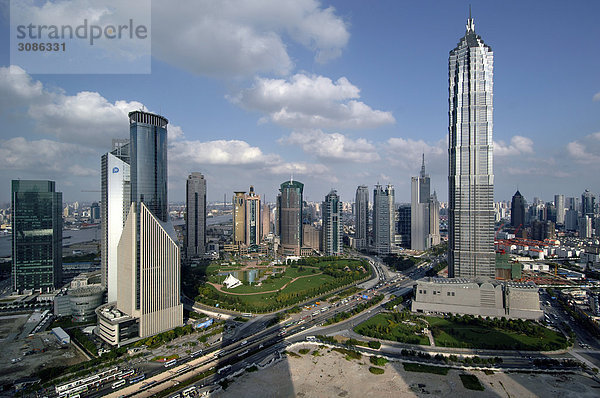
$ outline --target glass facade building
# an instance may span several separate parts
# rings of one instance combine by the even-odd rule
[[[282,253],[292,255],[299,255],[303,242],[303,190],[304,184],[298,181],[289,180],[280,185],[280,192],[277,199],[278,207],[278,229]]]
[[[369,197],[368,186],[362,185],[357,187],[356,193],[354,210],[355,222],[355,239],[354,237],[355,247],[357,250],[366,249],[368,246],[368,232],[369,210]]]
[[[13,180],[11,196],[12,212],[12,275],[13,291],[22,292],[26,290],[39,291],[50,291],[60,286],[62,277],[62,192],[55,192],[55,182],[44,180]]]
[[[449,59],[449,207],[448,215],[449,231],[449,277],[495,277],[493,177],[493,52],[475,32],[473,19],[469,17],[466,32],[456,47],[450,52]]]
[[[186,184],[186,240],[186,254],[187,258],[191,258],[204,255],[206,250],[206,180],[201,173],[192,172],[188,177]]]
[[[131,170],[131,200],[139,204],[143,202],[150,211],[161,221],[169,221],[167,194],[167,128],[168,120],[161,116],[140,111],[129,112],[130,130]]]
[[[396,223],[395,220],[395,192],[393,186],[389,185],[385,188],[378,184],[374,186],[373,203],[373,245],[374,249],[377,254],[389,254],[392,250],[392,243],[395,238]]]
[[[343,239],[342,212],[341,203],[336,191],[332,190],[325,198],[325,200],[322,205],[323,221],[323,230],[322,228],[323,241],[322,245],[324,254],[330,256],[338,256],[343,254]]]

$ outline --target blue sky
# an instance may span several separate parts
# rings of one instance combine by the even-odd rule
[[[418,174],[422,151],[440,201],[447,199],[447,54],[464,34],[469,2],[399,1],[191,1],[152,1],[152,74],[143,75],[66,75],[30,74],[17,64],[10,67],[8,1],[3,0],[0,18],[0,119],[3,125],[0,143],[0,202],[9,202],[9,180],[13,178],[55,179],[66,201],[99,199],[99,194],[80,191],[100,189],[99,163],[101,154],[109,150],[111,138],[128,137],[127,111],[141,107],[165,115],[170,121],[169,200],[183,200],[184,185],[188,172],[201,171],[207,176],[209,200],[219,200],[251,185],[273,202],[279,184],[291,177],[305,183],[305,198],[319,202],[334,187],[346,202],[353,199],[358,184],[393,183],[398,203],[410,201],[410,176]],[[600,56],[598,48],[600,3],[594,1],[505,1],[471,1],[476,31],[494,51],[494,167],[496,200],[509,200],[517,187],[530,202],[535,195],[550,201],[555,192],[577,197],[586,188],[599,193],[600,137]],[[45,3],[21,0],[33,9]],[[83,8],[92,0],[71,0]],[[57,7],[65,2],[54,1],[45,7]]]

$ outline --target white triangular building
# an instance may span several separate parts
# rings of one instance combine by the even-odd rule
[[[242,285],[241,281],[236,278],[230,273],[229,273],[227,277],[224,281],[223,284],[229,289],[231,289],[239,286]]]

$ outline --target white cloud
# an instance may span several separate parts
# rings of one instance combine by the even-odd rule
[[[447,143],[445,138],[433,144],[429,144],[422,140],[405,139],[400,137],[392,137],[386,141],[386,149],[389,154],[389,160],[392,165],[398,166],[404,170],[409,170],[414,173],[419,172],[422,159],[422,155],[425,154],[426,168],[429,172],[432,163],[435,163],[438,168],[447,163]]]
[[[97,92],[82,91],[72,95],[67,95],[61,90],[50,91],[39,81],[35,81],[24,70],[17,66],[0,67],[0,109],[4,112],[8,112],[19,107],[25,106],[30,120],[34,121],[35,131],[41,134],[53,136],[64,142],[77,143],[109,149],[112,138],[125,138],[129,135],[128,122],[128,112],[145,107],[142,103],[135,101],[118,100],[112,103]],[[168,128],[169,140],[176,140],[182,137],[183,133],[180,127],[170,124]]]
[[[96,152],[83,146],[69,143],[62,143],[46,139],[38,140],[28,140],[22,137],[17,137],[6,140],[0,141],[0,157],[2,161],[3,168],[5,169],[29,172],[46,173],[45,175],[64,175],[87,176],[99,175],[99,171],[80,165],[80,163],[85,163],[91,156],[95,156]]]
[[[172,142],[169,149],[170,156],[170,160],[181,164],[202,165],[268,165],[280,162],[279,155],[265,155],[260,148],[251,146],[247,142],[238,140],[220,140],[203,142],[197,141],[183,140]]]
[[[287,74],[294,67],[287,50],[286,38],[314,52],[316,61],[321,62],[337,57],[348,42],[349,34],[345,22],[337,15],[332,7],[323,8],[318,0],[179,0],[176,7],[168,0],[153,0],[152,14],[161,16],[153,19],[152,34],[153,56],[197,74],[228,77],[235,76],[251,76],[260,72]]]
[[[334,82],[326,77],[315,75],[308,75],[300,73],[293,76],[289,79],[279,79],[257,78],[253,86],[228,99],[246,109],[255,110],[268,114],[268,118],[273,122],[287,127],[298,128],[371,128],[386,124],[394,123],[395,119],[390,112],[375,110],[362,102],[356,100],[359,96],[360,90],[343,77]]]
[[[596,93],[593,97],[593,101],[600,101],[600,92]]]
[[[567,152],[576,162],[584,164],[591,164],[600,163],[600,131],[586,136],[578,140],[567,143]]]
[[[507,145],[502,141],[494,141],[494,147],[493,152],[494,156],[515,156],[534,153],[533,146],[533,141],[526,137],[516,135],[512,137],[509,145]]]
[[[313,177],[318,176],[327,176],[329,181],[337,182],[337,177],[331,174],[331,171],[329,167],[325,165],[316,163],[298,162],[291,162],[287,163],[283,162],[269,168],[268,171],[272,174],[290,176],[294,176],[301,175]]]
[[[327,159],[345,160],[353,162],[366,163],[376,161],[380,159],[379,155],[376,150],[375,146],[365,139],[361,138],[354,140],[340,133],[327,134],[320,130],[304,130],[302,131],[294,131],[290,135],[279,140],[282,143],[290,145],[299,145],[306,153],[314,155],[320,158]]]

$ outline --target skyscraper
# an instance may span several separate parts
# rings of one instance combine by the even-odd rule
[[[303,194],[303,190],[304,184],[298,181],[289,180],[280,185],[280,192],[277,198],[278,226],[278,231],[280,238],[280,249],[282,254],[289,255],[299,255],[303,242],[303,226],[302,222]]]
[[[397,211],[398,216],[397,227],[397,233],[400,237],[400,245],[405,248],[411,248],[411,219],[412,205],[400,205]],[[438,225],[438,232],[439,230],[439,223]]]
[[[518,228],[519,226],[523,227],[525,224],[525,200],[521,193],[517,190],[513,196],[511,202],[511,224],[514,228]]]
[[[117,281],[118,277],[117,260],[117,247],[130,206],[131,200],[129,139],[112,139],[112,151],[102,155],[101,160],[101,274],[102,285],[108,291],[108,302],[115,302],[117,298]]]
[[[332,256],[337,256],[343,254],[343,245],[342,241],[343,236],[342,219],[341,213],[342,213],[341,203],[335,190],[331,190],[329,194],[325,196],[325,200],[322,208],[323,230],[323,250],[325,255]]]
[[[493,52],[475,32],[473,19],[469,16],[466,33],[449,55],[449,236],[449,253],[448,260],[450,277],[484,277],[493,278],[495,274],[493,188]]]
[[[369,197],[368,186],[362,185],[357,187],[356,193],[354,210],[355,222],[355,248],[359,250],[367,248],[368,244],[368,234],[369,206]]]
[[[429,232],[427,246],[429,248],[436,245],[440,244],[441,240],[439,228],[439,200],[438,202],[436,191],[429,198]]]
[[[392,185],[388,185],[385,189],[379,184],[376,184],[374,188],[373,205],[373,247],[375,252],[379,254],[389,254],[392,250],[392,243],[395,233],[395,208],[394,189]]]
[[[565,221],[565,196],[561,194],[559,194],[554,196],[554,202],[556,210],[556,223],[559,224],[564,225]]]
[[[245,245],[248,246],[258,245],[262,242],[260,229],[261,219],[261,197],[255,193],[253,186],[250,186],[249,193],[245,197]]]
[[[581,197],[582,216],[588,216],[592,219],[594,218],[596,199],[594,194],[587,189],[586,189]]]
[[[188,177],[186,184],[186,233],[185,246],[187,259],[204,255],[206,251],[206,181],[203,175],[198,172],[192,172]]]
[[[11,186],[12,232],[12,287],[14,292],[22,292],[26,290],[47,292],[60,287],[62,276],[62,192],[55,192],[55,182],[44,180],[12,180]]]
[[[232,239],[232,243],[235,245],[243,245],[246,239],[245,234],[246,230],[245,219],[246,212],[245,205],[245,191],[235,191],[232,200],[233,203],[232,210],[233,234]]]
[[[428,242],[430,230],[429,226],[430,218],[429,212],[430,190],[430,177],[425,171],[425,161],[423,156],[421,170],[419,176],[411,178],[411,249],[416,250],[425,250],[429,247]]]
[[[233,245],[249,247],[254,245],[258,245],[262,242],[261,223],[261,205],[260,196],[255,193],[253,186],[250,186],[250,190],[248,194],[244,191],[238,191],[234,192],[233,201]]]
[[[141,111],[129,112],[130,132],[131,175],[131,206],[117,248],[118,276],[117,310],[138,321],[138,336],[142,338],[183,325],[183,308],[180,298],[180,252],[175,231],[169,219],[167,193],[167,119],[161,116]],[[99,316],[100,335],[116,322],[104,316],[101,309]]]

